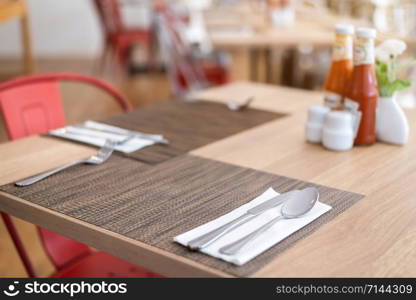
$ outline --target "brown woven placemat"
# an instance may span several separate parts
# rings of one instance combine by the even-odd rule
[[[137,110],[132,112],[103,119],[102,122],[120,127],[144,132],[164,135],[170,141],[170,145],[154,145],[126,155],[133,158],[152,164],[159,163],[171,158],[188,152],[192,150],[229,136],[284,116],[283,114],[254,109],[248,109],[240,111],[231,111],[223,104],[205,101],[195,102],[173,101],[146,108]]]
[[[30,186],[22,188],[17,187],[12,184],[1,186],[1,190],[48,208],[109,230],[149,244],[201,263],[237,276],[248,276],[263,267],[281,253],[341,213],[362,198],[362,195],[313,184],[298,180],[188,155],[183,155],[152,167],[134,160],[113,156],[108,163],[98,166],[90,166],[84,165],[75,167]],[[173,242],[173,237],[218,217],[253,199],[271,186],[278,192],[284,192],[289,190],[313,185],[319,189],[321,201],[332,206],[332,210],[246,264],[239,267],[201,253],[192,252],[180,245]]]

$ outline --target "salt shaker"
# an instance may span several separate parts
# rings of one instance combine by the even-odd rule
[[[310,106],[308,110],[308,119],[305,128],[306,140],[312,143],[320,143],[322,139],[322,131],[325,119],[325,117],[330,111],[329,107],[316,105],[314,106]]]
[[[331,150],[338,151],[345,151],[351,149],[353,146],[354,141],[353,122],[352,114],[348,112],[344,111],[331,111],[326,115],[323,129],[322,138],[322,142],[325,147]]]

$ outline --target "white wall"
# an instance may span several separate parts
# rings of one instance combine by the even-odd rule
[[[30,10],[32,38],[34,50],[34,55],[38,57],[53,56],[93,56],[98,54],[101,47],[101,31],[92,0],[28,0]],[[0,23],[0,56],[20,56],[20,38],[19,23],[14,20],[7,23]]]

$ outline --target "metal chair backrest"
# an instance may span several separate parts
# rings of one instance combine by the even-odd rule
[[[186,25],[184,21],[172,11],[167,8],[157,12],[156,16],[158,40],[166,63],[174,95],[178,97],[183,97],[190,92],[201,89],[209,85],[199,61],[194,56],[192,46],[186,40],[184,36],[184,32]]]
[[[65,119],[62,104],[59,83],[63,81],[73,81],[80,82],[95,86],[103,90],[112,96],[120,105],[124,111],[131,110],[131,106],[127,100],[116,90],[107,83],[96,78],[84,75],[71,73],[58,73],[51,74],[28,76],[15,79],[0,84],[0,109],[3,115],[9,138],[13,140],[31,135],[44,133],[51,129],[59,128],[65,125]]]
[[[107,35],[115,34],[119,32],[123,31],[124,26],[123,25],[121,13],[120,4],[118,0],[94,0],[95,5],[101,22],[105,33]]]
[[[71,73],[56,73],[23,77],[7,81],[0,84],[0,107],[9,137],[12,140],[36,134],[44,133],[51,129],[65,126],[65,121],[59,86],[60,81],[76,81],[95,86],[111,95],[120,105],[124,111],[130,111],[132,107],[124,96],[104,81],[89,76]],[[89,253],[90,249],[85,245],[45,229],[38,227],[40,237],[46,252],[58,271],[72,261]],[[0,213],[29,277],[36,277],[34,269],[24,246],[10,216],[4,213]]]

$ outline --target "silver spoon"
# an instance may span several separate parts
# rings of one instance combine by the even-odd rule
[[[281,209],[281,215],[273,219],[261,227],[240,239],[219,249],[220,253],[228,255],[233,255],[239,252],[240,249],[250,241],[257,237],[261,234],[266,231],[270,228],[281,219],[291,219],[300,217],[304,215],[312,209],[319,198],[319,193],[317,189],[313,187],[309,187],[300,191],[296,191],[284,204]]]
[[[227,103],[227,106],[230,110],[237,111],[246,109],[251,103],[254,99],[254,96],[250,96],[243,104],[231,103]]]

